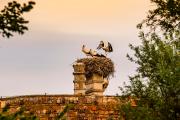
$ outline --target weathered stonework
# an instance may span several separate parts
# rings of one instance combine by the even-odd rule
[[[104,92],[108,85],[108,79],[103,77],[102,75],[99,75],[95,73],[90,77],[86,77],[85,72],[85,65],[82,63],[74,63],[73,65],[74,71],[73,76],[74,74],[74,94],[77,95],[90,95],[99,96],[103,96],[103,92]]]
[[[74,82],[73,80],[74,84],[74,94],[77,95],[85,95],[86,86],[85,85],[86,78],[85,75],[85,65],[81,63],[76,63],[74,64],[73,65],[74,71],[73,76],[74,74]]]
[[[53,120],[59,113],[63,111],[64,108],[68,105],[72,105],[73,107],[67,111],[67,112],[64,117],[68,120],[106,120],[111,118],[114,120],[118,120],[119,116],[118,105],[121,104],[118,98],[113,96],[90,96],[70,95],[35,95],[33,96],[20,96],[0,99],[0,104],[1,108],[5,105],[9,105],[10,107],[10,112],[14,112],[16,111],[21,107],[25,108],[25,112],[28,113],[33,113],[37,116],[38,116],[40,120]]]
[[[95,95],[102,96],[104,91],[103,88],[103,83],[104,81],[103,76],[101,76],[97,74],[93,74],[91,77],[86,79],[86,84],[85,82],[86,86],[86,93],[85,91],[86,95]]]

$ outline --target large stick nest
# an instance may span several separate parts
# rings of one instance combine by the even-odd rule
[[[85,71],[86,77],[90,77],[93,75],[91,74],[96,74],[101,75],[106,78],[109,78],[111,76],[113,77],[115,71],[114,68],[114,64],[110,58],[100,57],[94,57],[92,58],[85,58],[79,59],[75,62],[80,63],[84,63],[85,65]]]

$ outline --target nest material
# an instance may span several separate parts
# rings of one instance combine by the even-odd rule
[[[114,64],[110,58],[99,57],[96,57],[92,58],[85,58],[79,59],[75,62],[80,63],[84,63],[85,65],[85,73],[87,78],[88,76],[88,78],[92,76],[92,74],[96,74],[101,75],[105,78],[109,78],[111,76],[113,77],[115,71],[114,68]]]

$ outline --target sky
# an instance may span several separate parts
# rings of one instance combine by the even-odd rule
[[[109,80],[109,85],[104,94],[107,95],[115,95],[120,92],[118,87],[123,85],[123,83],[129,81],[128,76],[134,74],[137,66],[133,63],[129,62],[126,57],[126,53],[133,54],[133,53],[128,46],[130,42],[135,45],[139,45],[141,41],[138,37],[138,31],[135,26],[142,21],[146,16],[148,11],[151,7],[149,0],[52,0],[54,1],[46,0],[35,0],[36,4],[32,11],[23,16],[31,22],[28,24],[29,30],[23,35],[18,35],[16,34],[10,39],[0,37],[0,96],[6,97],[9,96],[23,95],[44,94],[73,94],[73,70],[72,65],[75,60],[86,57],[81,51],[81,48],[84,43],[89,48],[96,49],[96,48],[101,40],[107,40],[112,44],[114,51],[107,56],[111,58],[115,65],[115,76]],[[7,4],[7,0],[0,0],[0,9]],[[26,0],[18,0],[21,2],[26,2]]]

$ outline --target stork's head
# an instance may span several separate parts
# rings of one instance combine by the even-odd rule
[[[103,41],[100,41],[100,43],[97,48],[97,49],[101,49],[104,45]]]
[[[83,45],[82,48],[85,48],[85,45]]]

